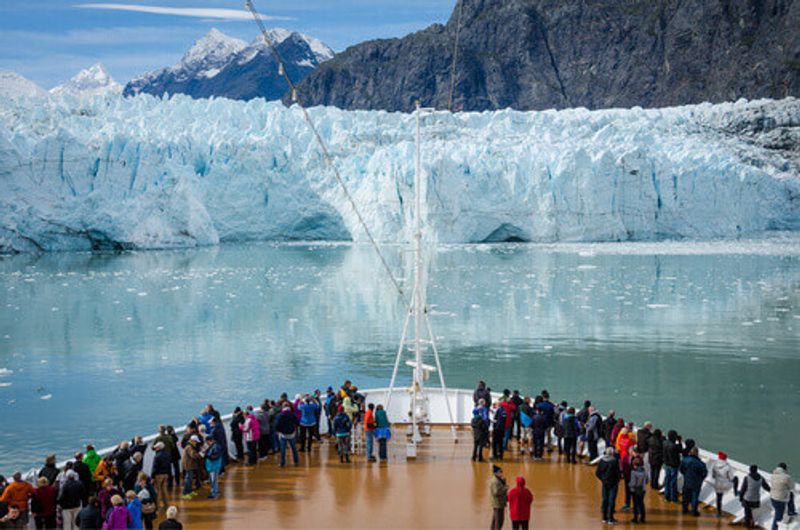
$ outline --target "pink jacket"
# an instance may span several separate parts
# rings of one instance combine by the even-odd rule
[[[244,433],[245,441],[248,442],[254,442],[259,440],[260,436],[259,422],[255,415],[251,413],[246,419],[244,423],[239,426],[240,430]]]
[[[103,525],[103,530],[126,530],[132,521],[128,509],[124,506],[120,505],[113,508],[107,519]]]

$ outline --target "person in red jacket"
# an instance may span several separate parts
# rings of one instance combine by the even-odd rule
[[[519,475],[516,480],[517,486],[508,492],[509,513],[513,530],[528,530],[530,517],[531,505],[533,501],[533,496],[530,490],[525,487],[525,478]]]

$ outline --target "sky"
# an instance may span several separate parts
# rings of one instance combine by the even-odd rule
[[[213,28],[250,42],[257,36],[257,27],[244,8],[244,0],[140,0],[105,2],[86,0],[0,0],[0,70],[14,71],[48,89],[67,80],[82,69],[100,61],[116,80],[123,84],[141,73],[175,64],[192,44]],[[447,22],[456,0],[253,0],[255,7],[265,19],[266,26],[296,30],[320,39],[338,52],[351,45],[373,38],[400,37],[438,22]]]

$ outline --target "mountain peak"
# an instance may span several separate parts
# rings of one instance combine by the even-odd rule
[[[8,71],[0,71],[0,97],[6,97],[14,99],[21,97],[39,97],[43,96],[47,93],[34,82],[14,72]]]
[[[81,71],[65,83],[54,87],[50,92],[54,94],[89,95],[100,95],[121,93],[122,86],[114,80],[101,63],[96,63]]]
[[[173,67],[174,72],[183,69],[197,74],[215,69],[229,60],[231,56],[244,49],[247,45],[244,41],[227,35],[216,28],[212,28],[209,32],[196,42],[184,55],[179,64]]]

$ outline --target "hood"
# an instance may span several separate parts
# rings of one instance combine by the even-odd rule
[[[524,478],[525,477],[519,476],[516,479],[516,481],[517,487],[521,488],[525,487],[526,482]]]
[[[605,462],[617,460],[615,455],[608,455],[604,454],[601,458],[602,461],[607,461]]]
[[[785,470],[781,467],[777,467],[773,470],[772,474],[775,475],[788,476],[788,474],[786,470]]]

